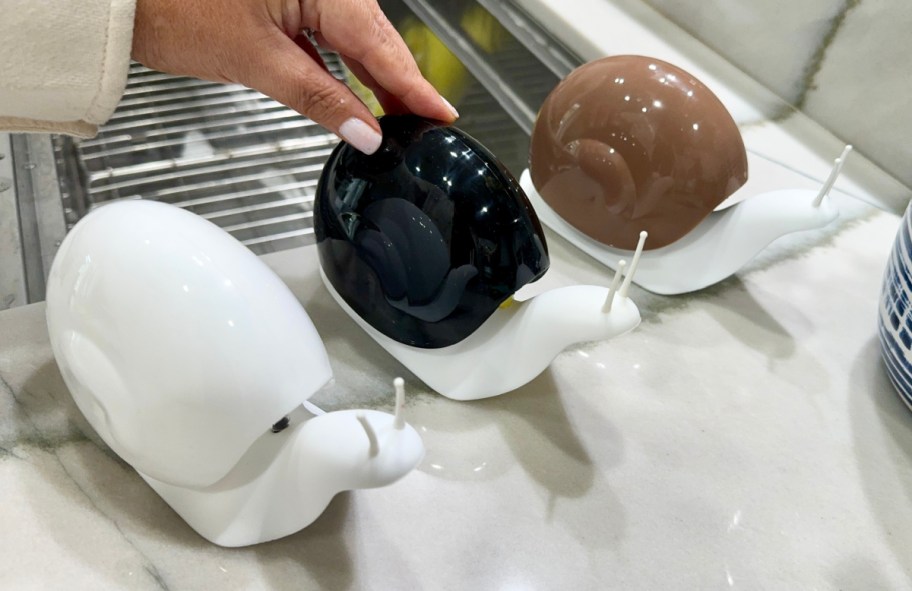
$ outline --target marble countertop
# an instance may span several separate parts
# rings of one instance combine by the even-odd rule
[[[863,202],[898,211],[908,192],[860,158],[850,164],[835,196],[843,215],[831,227],[777,241],[734,278],[690,296],[663,297],[632,290],[644,321],[635,331],[616,340],[571,347],[531,384],[499,398],[459,403],[432,393],[367,336],[337,307],[320,282],[313,246],[263,257],[296,293],[326,342],[336,379],[311,400],[328,410],[361,407],[391,410],[390,381],[401,374],[407,382],[406,418],[421,432],[428,452],[418,469],[391,487],[339,495],[312,526],[283,540],[244,549],[223,549],[201,539],[134,472],[99,440],[75,407],[53,360],[41,303],[0,313],[0,588],[9,589],[705,589],[904,589],[912,586],[912,415],[892,389],[881,361],[876,334],[876,313],[881,277],[900,218]],[[798,117],[777,117],[765,108],[762,90],[719,93],[743,104],[742,130],[751,153],[774,163],[750,182],[761,189],[816,186],[842,147],[834,137]],[[679,55],[680,46],[654,45],[674,38],[655,25],[624,21],[621,13],[595,18],[603,40],[682,64],[704,50]],[[531,291],[572,284],[608,283],[608,271],[548,230],[552,269]],[[705,71],[724,87],[726,68],[710,64]],[[525,5],[554,6],[554,0],[526,0]],[[611,52],[591,41],[592,52]]]
[[[389,380],[402,373],[408,384],[407,417],[423,436],[428,452],[419,469],[389,488],[341,494],[314,525],[288,538],[246,549],[221,549],[201,539],[124,463],[102,445],[78,412],[62,381],[49,348],[41,303],[0,313],[0,588],[93,589],[457,589],[770,588],[897,589],[912,586],[912,414],[893,391],[880,360],[874,325],[880,278],[899,218],[843,199],[844,217],[830,228],[779,242],[737,277],[690,296],[660,297],[635,290],[644,324],[617,340],[572,347],[531,384],[500,398],[461,404],[430,393],[337,308],[320,282],[313,246],[265,257],[299,297],[327,344],[336,380],[311,400],[328,409],[363,407],[390,408]],[[604,269],[549,232],[553,263],[541,286],[605,281]]]

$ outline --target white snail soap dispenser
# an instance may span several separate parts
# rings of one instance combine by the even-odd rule
[[[626,294],[636,266],[632,264],[623,285],[619,273],[614,286],[573,286],[552,290],[521,302],[513,301],[513,293],[543,275],[550,263],[541,225],[517,181],[489,151],[461,130],[412,116],[387,116],[380,119],[385,143],[369,157],[341,143],[329,158],[317,188],[314,222],[322,278],[332,296],[363,330],[432,389],[452,399],[467,400],[496,396],[520,387],[542,372],[563,349],[576,342],[610,339],[635,328],[641,319],[637,308]]]
[[[539,113],[532,134],[529,168],[520,181],[542,221],[566,239],[607,266],[615,268],[617,259],[630,255],[642,230],[649,234],[636,279],[637,285],[659,294],[677,294],[699,290],[734,274],[772,241],[789,233],[827,226],[839,213],[827,196],[850,148],[838,159],[830,177],[819,191],[781,190],[742,198],[748,179],[748,160],[742,137],[732,117],[716,95],[686,71],[660,60],[641,56],[614,56],[592,61],[576,69],[548,95]]]
[[[129,464],[203,537],[222,546],[245,546],[292,534],[314,521],[338,491],[385,486],[408,474],[424,455],[419,434],[397,416],[371,410],[322,413],[306,400],[331,379],[331,369],[323,344],[305,311],[281,280],[252,253],[224,231],[197,216],[173,206],[147,201],[128,201],[102,206],[81,220],[66,237],[54,261],[47,286],[47,320],[52,348],[64,380],[80,410],[104,441]]]

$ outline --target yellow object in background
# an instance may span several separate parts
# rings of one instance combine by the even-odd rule
[[[479,5],[474,5],[464,12],[460,22],[461,27],[464,31],[476,45],[488,53],[493,53],[500,49],[508,35],[506,30],[494,16]]]
[[[357,97],[361,99],[375,117],[379,117],[385,113],[383,109],[373,92],[366,86],[345,66],[344,71],[345,81]]]
[[[471,81],[468,71],[459,59],[436,35],[432,30],[415,17],[409,17],[400,23],[398,29],[415,60],[422,74],[435,88],[439,93],[456,106],[461,102]],[[489,53],[496,52],[507,38],[507,32],[499,22],[488,12],[478,5],[474,5],[464,13],[460,21],[461,28],[478,47]],[[383,109],[371,90],[359,81],[347,68],[345,74],[346,81],[353,91],[368,107],[375,116],[383,115]]]
[[[468,71],[461,62],[447,47],[426,25],[415,18],[409,17],[403,21],[399,28],[401,34],[406,44],[413,55],[423,76],[433,85],[438,92],[453,104],[458,106],[464,95],[469,82]]]
[[[463,64],[439,39],[425,24],[412,16],[402,22],[398,28],[405,42],[413,56],[422,74],[438,92],[454,105],[458,105],[464,95],[469,82],[468,72]],[[353,91],[368,107],[375,116],[383,115],[382,107],[371,90],[358,80],[354,74],[345,68],[345,80]]]

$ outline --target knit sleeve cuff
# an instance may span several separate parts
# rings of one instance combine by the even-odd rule
[[[123,94],[129,69],[136,0],[12,0],[15,9],[6,13],[0,32],[5,39],[3,50],[0,54],[0,70],[5,74],[0,80],[0,128],[12,131],[54,132],[89,137],[97,133],[97,127],[110,117]]]

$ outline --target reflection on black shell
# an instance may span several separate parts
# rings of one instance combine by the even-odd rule
[[[542,227],[517,181],[490,152],[462,131],[412,116],[386,116],[380,119],[385,141],[378,152],[368,157],[343,143],[336,148],[325,165],[317,190],[314,221],[321,267],[338,293],[363,319],[386,336],[405,344],[425,348],[438,348],[455,344],[471,334],[516,290],[539,277],[548,269],[549,261]]]

